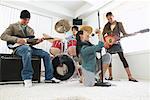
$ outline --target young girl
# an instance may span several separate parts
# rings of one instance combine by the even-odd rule
[[[100,64],[99,66],[98,64],[98,68],[95,67],[97,67],[96,52],[101,50],[104,46],[104,43],[103,42],[99,41],[98,45],[92,45],[89,41],[89,36],[92,32],[92,27],[88,26],[83,26],[77,34],[76,36],[77,42],[77,55],[80,55],[82,62],[82,66],[83,80],[83,84],[86,86],[90,86],[90,87],[95,85],[95,76],[97,73],[98,71],[99,77],[101,80],[101,75],[100,70],[95,70],[97,69],[101,69],[99,68]],[[107,54],[103,55],[102,62],[103,60],[103,71],[105,74],[106,69],[108,68],[111,61],[111,56],[108,52]],[[99,39],[100,40],[100,36]]]
[[[107,17],[108,22],[105,26],[103,32],[104,37],[106,33],[108,33],[112,32],[111,36],[112,35],[119,37],[120,37],[121,32],[123,35],[127,35],[127,33],[126,33],[124,28],[121,22],[118,22],[115,20],[113,15],[112,12],[108,12],[106,15],[106,19]],[[135,79],[134,79],[132,75],[128,64],[127,61],[124,56],[123,49],[122,49],[120,41],[118,40],[117,42],[113,44],[110,48],[107,48],[107,52],[109,52],[111,54],[116,54],[116,53],[118,54],[120,59],[122,62],[126,72],[128,76],[129,81],[135,82],[139,82]],[[112,71],[112,67],[110,63],[109,70],[109,76],[108,80],[113,80]]]

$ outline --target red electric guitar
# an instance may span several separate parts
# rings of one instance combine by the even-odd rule
[[[125,35],[120,37],[116,35],[112,34],[108,34],[110,35],[106,34],[106,36],[104,36],[105,47],[106,49],[110,48],[113,44],[117,43],[120,39],[125,37],[137,35],[138,33],[142,33],[149,32],[150,30],[148,27],[147,29],[145,29],[135,32],[134,33]]]

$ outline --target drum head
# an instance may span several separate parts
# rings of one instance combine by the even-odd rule
[[[74,73],[75,69],[75,66],[73,61],[69,56],[65,55],[59,55],[55,57],[52,61],[52,62],[54,69],[54,77],[57,79],[61,80],[61,81],[69,79]]]

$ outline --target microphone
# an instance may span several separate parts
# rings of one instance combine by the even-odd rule
[[[100,34],[100,32],[101,34],[100,29],[96,29],[95,31],[96,32],[91,34],[92,37],[96,35],[96,34]]]
[[[94,34],[93,32],[91,35],[92,37],[96,35]]]

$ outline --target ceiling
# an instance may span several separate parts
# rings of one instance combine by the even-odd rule
[[[53,3],[59,6],[65,7],[65,8],[74,12],[85,4],[86,4],[86,2],[81,0],[56,0],[52,1],[53,0],[49,1],[45,1],[48,3]]]
[[[101,8],[109,3],[110,3],[115,0],[0,0],[0,3],[10,5],[12,5],[16,7],[21,7],[22,9],[29,8],[37,10],[39,12],[45,13],[49,15],[51,14],[56,15],[62,17],[74,18],[83,16],[91,13],[92,12],[97,10]]]

